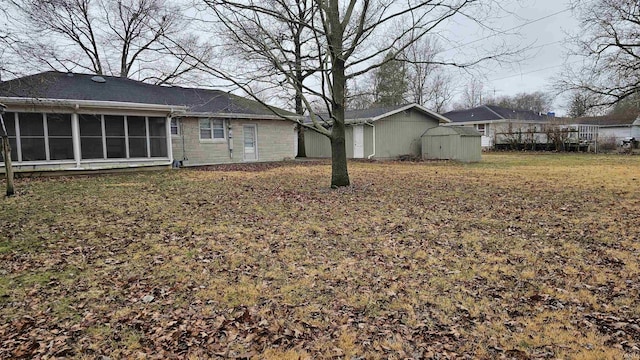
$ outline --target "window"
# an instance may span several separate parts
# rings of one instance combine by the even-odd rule
[[[104,117],[107,158],[126,158],[126,142],[124,120],[124,116],[119,116],[105,115]]]
[[[225,139],[224,125],[223,120],[219,119],[201,119],[199,123],[200,125],[200,139]]]
[[[166,123],[166,119],[159,117],[149,117],[148,119],[150,139],[150,157],[167,157]]]
[[[43,114],[37,113],[20,113],[18,117],[19,122],[20,140],[22,157],[22,161],[31,161],[46,160],[45,138],[44,127],[44,121]]]
[[[132,158],[147,157],[147,142],[146,117],[131,116],[127,117],[129,141],[129,157]]]
[[[16,119],[15,121],[16,114],[8,112],[3,115],[3,118],[9,140],[10,145],[11,149],[11,159],[14,161],[18,161],[18,152],[16,138]],[[2,151],[0,151],[0,160],[4,163],[4,159]],[[0,128],[0,134],[2,134],[2,130]],[[1,141],[0,144],[1,147]]]
[[[482,135],[486,135],[486,124],[477,124],[476,127],[477,131]]]
[[[171,135],[178,135],[180,134],[179,129],[178,119],[176,118],[171,118],[170,129],[171,127]]]
[[[46,119],[48,134],[49,160],[70,160],[74,159],[71,119],[71,114],[46,114]]]
[[[102,120],[100,115],[91,115],[81,114],[79,116],[80,138],[82,159],[104,159],[105,157],[103,145],[102,130]]]

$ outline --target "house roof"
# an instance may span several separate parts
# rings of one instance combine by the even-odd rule
[[[452,111],[442,114],[445,117],[449,119],[453,122],[487,121],[496,120],[516,120],[539,121],[547,121],[549,117],[545,114],[541,114],[530,110],[522,110],[510,109],[493,105],[483,105],[481,106],[469,109]]]
[[[65,73],[50,71],[11,80],[0,83],[0,98],[49,99],[73,101],[117,102],[124,105],[131,104],[148,104],[168,106],[187,107],[187,113],[196,114],[253,115],[268,117],[278,117],[272,110],[256,101],[248,99],[219,90],[173,86],[159,86],[119,77],[71,73]],[[295,116],[295,114],[278,108],[271,109],[284,116]]]
[[[431,111],[420,105],[411,103],[412,104],[407,104],[385,107],[373,107],[365,109],[351,110],[345,111],[345,122],[348,123],[373,122],[407,110],[412,109],[435,118],[441,123],[447,123],[451,121],[443,116],[435,112]],[[323,120],[328,120],[329,118],[328,114],[316,114]],[[312,122],[308,117],[306,120],[307,123]]]
[[[608,115],[604,116],[584,117],[574,118],[569,120],[573,123],[589,125],[611,126],[620,125],[629,125],[633,124],[636,120],[640,118],[637,114],[622,114],[620,115]]]

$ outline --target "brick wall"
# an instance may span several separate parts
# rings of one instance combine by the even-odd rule
[[[243,162],[243,124],[256,124],[258,153],[258,161],[279,161],[294,158],[294,139],[295,135],[293,122],[280,120],[229,120],[233,134],[233,153],[229,152],[228,133],[225,129],[225,140],[200,140],[199,135],[199,118],[181,118],[181,134],[172,136],[173,159],[178,160],[188,159],[183,164],[187,166],[239,162]]]

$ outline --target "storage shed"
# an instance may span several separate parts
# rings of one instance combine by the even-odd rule
[[[407,104],[390,107],[374,108],[346,111],[345,116],[345,137],[347,158],[359,159],[392,159],[404,155],[409,155],[419,157],[421,153],[421,140],[420,136],[425,130],[450,122],[448,119],[417,104]],[[328,138],[314,131],[306,130],[305,137],[306,156],[311,157],[331,157],[331,146]],[[327,118],[327,114],[317,114],[322,119]],[[325,125],[330,126],[328,120]]]
[[[481,160],[481,134],[473,128],[461,126],[440,126],[426,130],[422,136],[422,155],[423,159],[431,159],[454,160],[464,162],[477,162]]]

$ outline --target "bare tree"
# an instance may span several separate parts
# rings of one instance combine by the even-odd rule
[[[207,47],[198,47],[193,44],[196,38],[188,35],[185,29],[187,23],[181,17],[182,9],[162,0],[12,0],[13,12],[19,17],[11,24],[23,34],[22,43],[18,50],[20,57],[39,70],[45,67],[61,71],[85,71],[90,73],[131,77],[160,84],[169,83],[195,69],[193,65],[186,61],[187,56],[179,57],[180,52],[168,44],[179,42],[192,51],[200,50],[199,56],[203,58],[209,56]]]
[[[574,90],[571,95],[568,106],[568,116],[575,118],[592,115],[593,103],[595,102],[593,98],[590,93],[583,91]]]
[[[251,61],[231,69],[201,64],[212,73],[226,78],[251,93],[250,86],[256,68],[267,63],[277,69],[278,80],[294,89],[300,95],[311,120],[303,125],[328,137],[331,143],[332,155],[332,187],[346,186],[350,183],[347,168],[345,142],[345,112],[347,97],[347,83],[373,71],[389,61],[399,59],[399,55],[414,41],[439,29],[447,20],[457,15],[478,19],[477,14],[488,10],[482,6],[492,1],[474,0],[452,0],[399,2],[390,0],[377,1],[361,0],[312,0],[316,9],[311,19],[301,19],[297,12],[285,9],[295,9],[296,0],[273,0],[266,2],[254,0],[203,0],[222,26],[232,33],[241,34],[238,39],[246,42],[254,50]],[[310,57],[301,65],[305,70],[314,73],[313,81],[299,83],[287,64],[291,62],[291,41],[283,36],[282,23],[302,24],[309,41],[302,51]],[[442,64],[464,67],[471,66],[483,60],[495,58],[495,53],[467,62],[443,60]],[[402,31],[392,36],[388,31],[393,22],[402,24]],[[318,102],[324,105],[322,117],[318,116],[313,104]]]
[[[472,79],[467,85],[464,89],[462,95],[461,103],[457,104],[455,108],[463,109],[477,107],[483,105],[483,101],[486,100],[487,96],[484,92],[484,85],[481,80],[476,79]]]
[[[638,36],[640,32],[640,7],[637,1],[623,0],[574,0],[581,26],[579,32],[570,39],[574,45],[570,55],[578,57],[580,61],[571,61],[582,64],[576,68],[565,69],[555,86],[561,91],[575,90],[587,92],[595,96],[596,102],[591,104],[592,107],[608,107],[627,98],[640,91],[640,42]]]
[[[427,107],[437,112],[442,112],[451,100],[453,98],[453,94],[451,85],[453,80],[445,71],[445,67],[437,62],[437,57],[443,50],[435,38],[425,36],[409,45],[403,53],[401,58],[408,63],[407,79],[409,84],[410,97],[413,102]]]
[[[524,110],[529,110],[541,113],[546,113],[552,110],[553,97],[551,94],[540,91],[528,93],[520,93],[510,96],[502,96],[494,98],[487,98],[485,103],[499,106],[511,109]]]

